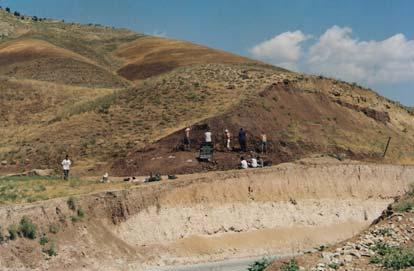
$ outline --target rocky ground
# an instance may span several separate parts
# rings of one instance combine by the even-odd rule
[[[322,246],[306,253],[302,256],[295,259],[285,259],[274,263],[266,270],[283,270],[290,261],[297,264],[297,269],[287,269],[290,270],[309,270],[314,271],[337,270],[401,270],[407,268],[411,271],[414,266],[414,249],[413,245],[414,237],[414,214],[411,203],[405,200],[401,203],[398,203],[384,211],[382,216],[376,221],[366,230],[357,236],[349,240],[332,247],[326,247]]]

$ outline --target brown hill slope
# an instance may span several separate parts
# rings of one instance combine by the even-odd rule
[[[273,142],[268,158],[276,162],[289,160],[315,153],[344,153],[354,158],[379,157],[389,136],[393,137],[389,153],[389,162],[412,163],[414,154],[413,118],[409,111],[367,89],[335,80],[298,74],[241,57],[186,42],[139,35],[130,31],[91,25],[70,24],[54,21],[35,22],[0,11],[0,22],[8,27],[7,33],[0,41],[0,76],[1,118],[0,159],[7,162],[7,166],[0,166],[0,173],[36,167],[58,167],[62,155],[69,152],[75,161],[75,171],[92,174],[111,169],[116,174],[146,174],[150,171],[189,172],[212,168],[233,168],[237,165],[238,153],[217,152],[215,165],[196,163],[196,152],[172,152],[182,139],[182,129],[190,125],[196,125],[195,140],[201,140],[204,123],[213,127],[216,142],[220,144],[223,131],[227,127],[235,135],[239,127],[247,128],[250,140],[256,140],[263,130]]]
[[[111,72],[100,66],[93,61],[72,51],[56,46],[46,41],[35,39],[18,39],[1,44],[0,49],[0,75],[22,79],[30,79],[67,84],[75,86],[114,87],[121,87],[125,85],[123,81]]]
[[[392,143],[387,156],[388,161],[394,162],[411,163],[414,155],[412,146],[413,140],[413,123],[412,116],[408,111],[368,90],[335,80],[292,74],[280,74],[269,78],[270,82],[263,87],[256,83],[259,89],[239,99],[236,106],[221,110],[214,116],[199,121],[193,128],[193,147],[198,148],[208,125],[212,130],[217,151],[215,157],[216,165],[194,162],[197,152],[175,152],[174,147],[182,141],[184,131],[180,130],[158,141],[144,151],[126,151],[112,168],[118,172],[128,172],[132,174],[147,174],[161,169],[163,173],[184,172],[192,172],[206,169],[223,169],[236,167],[239,160],[237,137],[238,129],[242,127],[247,130],[250,150],[257,152],[261,132],[265,132],[271,142],[269,153],[264,156],[274,162],[287,161],[318,153],[324,153],[361,159],[380,160],[388,138],[392,136]],[[223,136],[225,129],[229,129],[233,135],[233,146],[237,152],[224,152]],[[246,72],[245,75],[253,81],[258,80],[256,76],[262,76],[261,72],[256,74]],[[268,79],[260,78],[264,82]]]
[[[120,46],[113,54],[124,61],[125,65],[118,70],[118,74],[130,80],[136,80],[143,79],[166,72],[170,71],[178,67],[187,66],[196,64],[219,63],[256,63],[258,62],[232,54],[187,42],[147,36],[138,39],[132,42]]]

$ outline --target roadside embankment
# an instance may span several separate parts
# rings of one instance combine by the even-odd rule
[[[304,160],[296,163],[288,163],[269,168],[240,171],[215,172],[182,176],[176,180],[140,185],[133,189],[112,191],[86,195],[76,198],[76,206],[84,211],[85,218],[73,222],[74,210],[69,208],[66,199],[56,199],[32,204],[0,206],[0,223],[4,229],[20,220],[25,214],[37,224],[40,232],[46,232],[49,226],[56,223],[62,230],[50,236],[55,239],[58,255],[45,262],[34,241],[22,240],[10,241],[0,247],[1,267],[19,267],[31,265],[40,269],[57,266],[64,263],[67,269],[76,270],[86,266],[91,270],[103,270],[103,264],[109,270],[136,270],[148,266],[186,264],[212,261],[240,257],[253,257],[266,254],[279,255],[294,254],[320,245],[338,242],[353,236],[368,226],[396,197],[404,194],[414,180],[414,167],[327,161],[320,162]],[[32,248],[28,251],[22,250],[23,244]]]

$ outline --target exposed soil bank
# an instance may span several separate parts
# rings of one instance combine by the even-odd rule
[[[58,255],[44,262],[38,242],[22,240],[8,242],[0,248],[1,267],[37,267],[41,269],[63,266],[68,270],[78,270],[84,268],[91,270],[137,270],[148,266],[186,264],[221,260],[236,257],[251,257],[267,254],[293,254],[319,245],[340,241],[352,236],[368,226],[395,197],[402,195],[408,190],[409,183],[413,181],[414,167],[325,161],[321,163],[313,161],[302,161],[263,169],[240,171],[214,172],[203,174],[180,176],[178,180],[140,185],[134,189],[101,193],[79,197],[76,203],[86,212],[86,218],[76,223],[69,221],[74,212],[69,209],[64,198],[27,205],[5,206],[0,208],[0,222],[4,228],[13,223],[17,223],[24,214],[34,219],[40,230],[46,232],[50,224],[59,224],[62,230],[51,238],[56,240]]]

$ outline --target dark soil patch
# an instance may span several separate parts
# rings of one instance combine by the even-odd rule
[[[115,174],[146,175],[152,172],[159,172],[163,174],[181,174],[212,170],[223,170],[237,168],[242,155],[247,158],[260,151],[260,136],[262,132],[266,133],[270,142],[268,153],[262,155],[264,160],[268,160],[275,164],[299,159],[312,154],[329,154],[340,159],[347,158],[369,160],[374,161],[379,159],[381,153],[368,153],[357,151],[330,143],[327,139],[329,131],[326,130],[326,125],[337,125],[342,129],[358,132],[360,122],[352,118],[358,117],[349,114],[349,109],[340,106],[322,94],[310,93],[280,85],[271,85],[253,100],[246,100],[237,108],[220,116],[208,119],[193,126],[191,133],[193,152],[180,151],[184,136],[184,131],[180,130],[158,141],[146,149],[135,150],[119,155],[112,167]],[[202,143],[207,126],[213,133],[213,139],[215,150],[213,163],[199,162],[196,159],[199,147]],[[240,126],[246,130],[248,139],[248,153],[240,153],[237,136]],[[232,134],[232,140],[233,152],[224,151],[224,129],[228,129]],[[326,116],[330,116],[341,124],[326,122]]]
[[[123,67],[117,71],[118,75],[119,75],[129,80],[145,79],[149,77],[161,74],[172,70],[178,67],[178,65],[174,60],[169,62],[158,62],[138,64],[129,64]]]

